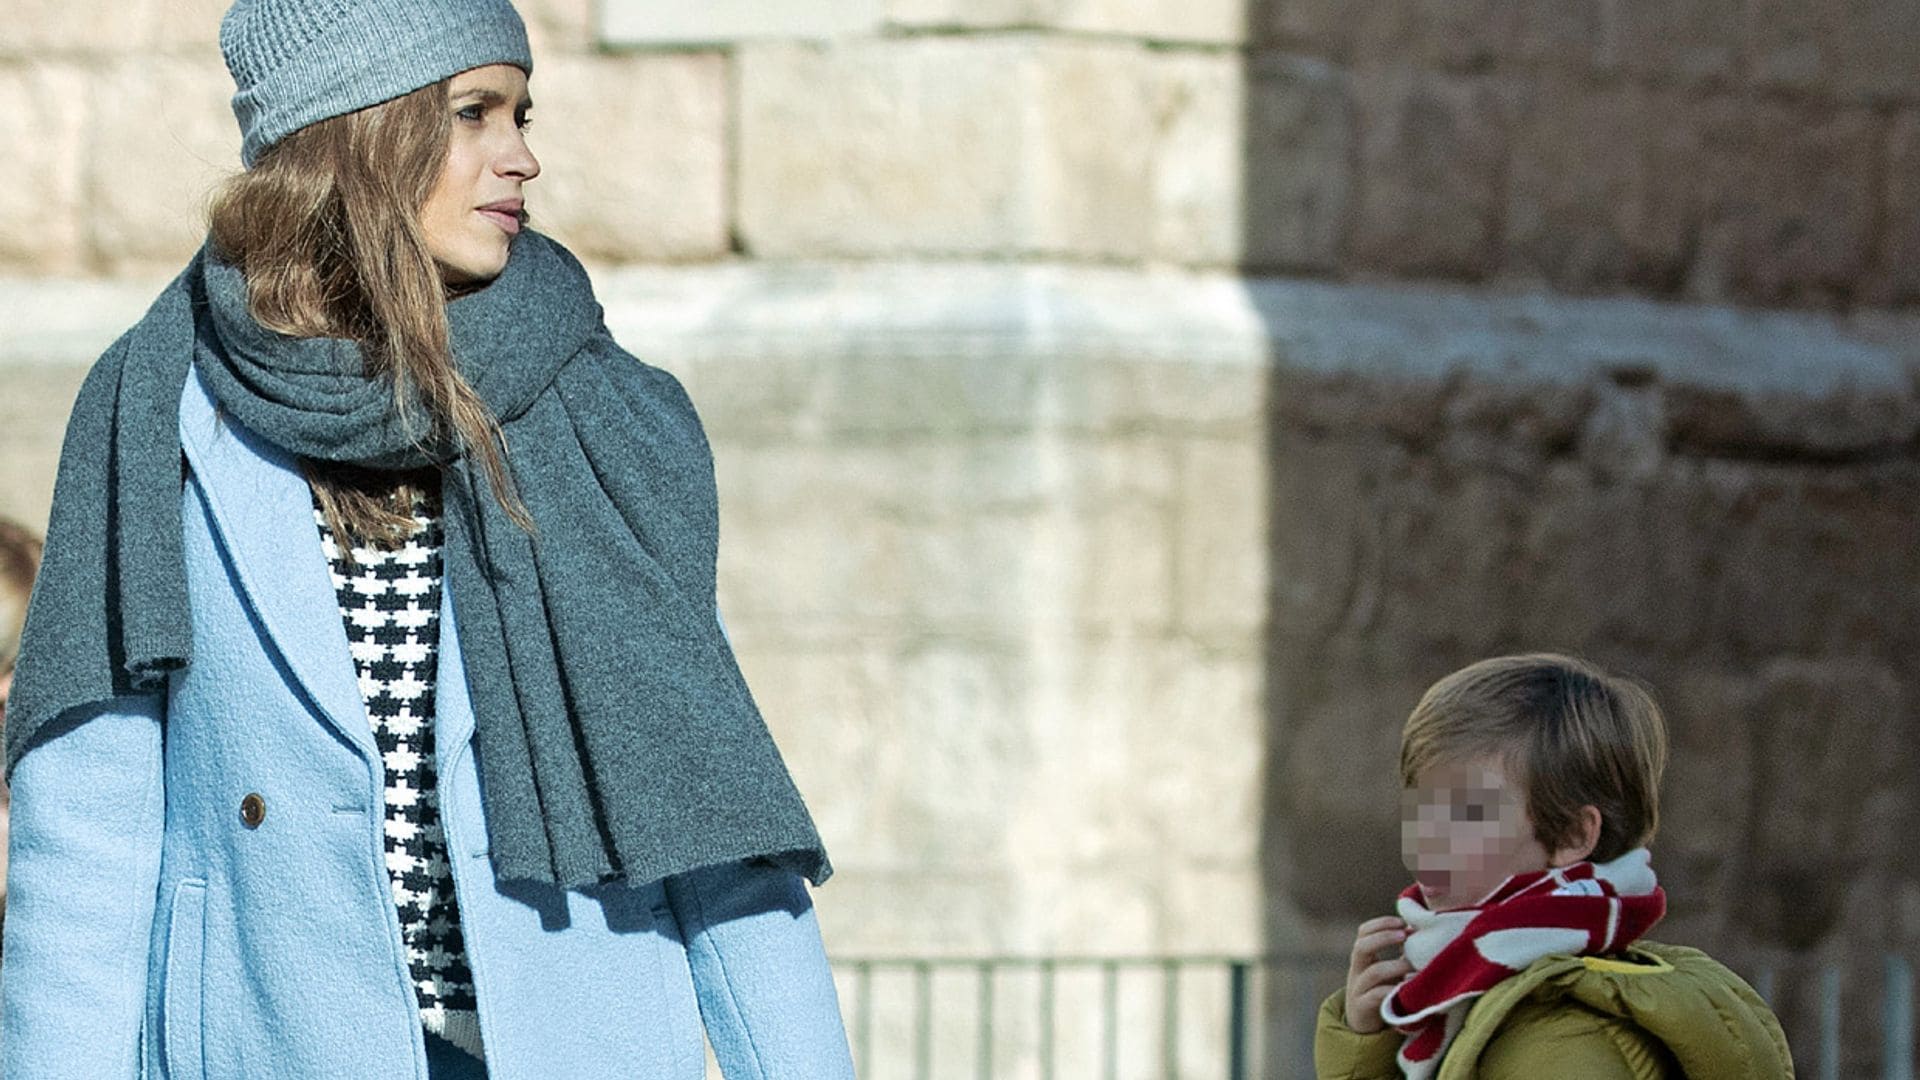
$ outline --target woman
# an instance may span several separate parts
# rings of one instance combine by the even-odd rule
[[[614,344],[582,267],[561,245],[525,227],[524,187],[540,170],[524,139],[531,65],[523,24],[508,0],[240,0],[220,26],[247,168],[214,199],[208,242],[151,308],[94,366],[69,421],[40,583],[25,632],[6,745],[15,806],[0,1027],[8,1077],[701,1077],[701,1023],[728,1078],[852,1077],[838,1006],[805,886],[831,873],[818,836],[741,678],[713,606],[717,516],[709,447],[679,383]]]

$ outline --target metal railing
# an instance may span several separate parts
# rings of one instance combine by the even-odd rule
[[[1313,1077],[1312,1036],[1319,1003],[1344,980],[1345,956],[1291,954],[1263,956],[1140,956],[843,957],[835,960],[855,1063],[863,1080],[1193,1080]],[[1852,994],[1878,999],[1880,1076],[1888,1080],[1914,1080],[1914,965],[1906,955],[1887,954],[1881,971],[1849,973],[1834,965],[1818,969],[1812,980],[1817,1012],[1810,1034],[1789,1030],[1790,1039],[1815,1080],[1840,1080],[1844,1007]],[[1777,965],[1759,964],[1742,973],[1769,1003],[1792,983]],[[1799,1044],[1806,1034],[1814,1035],[1812,1052]]]

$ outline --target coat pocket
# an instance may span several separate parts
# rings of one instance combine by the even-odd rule
[[[170,1080],[199,1080],[204,1074],[202,1047],[202,1008],[204,931],[207,883],[199,880],[182,880],[176,884],[170,906],[160,1021],[160,1043],[163,1051],[164,1075]]]

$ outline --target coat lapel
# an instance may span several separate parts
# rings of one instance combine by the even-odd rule
[[[293,456],[216,412],[215,403],[196,370],[190,371],[180,406],[181,443],[206,501],[218,540],[232,560],[245,597],[287,665],[326,719],[349,741],[377,760],[379,755],[365,711],[332,580],[313,519],[310,490]]]

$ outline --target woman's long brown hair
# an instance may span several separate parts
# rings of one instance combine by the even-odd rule
[[[350,337],[360,346],[370,374],[391,380],[396,408],[404,418],[424,407],[430,438],[450,439],[484,471],[499,502],[516,525],[530,530],[533,526],[504,466],[500,424],[453,364],[445,304],[452,297],[431,254],[418,216],[446,162],[451,130],[448,79],[379,105],[314,123],[287,136],[259,157],[252,169],[223,181],[208,203],[211,240],[222,256],[245,273],[251,314],[262,326],[293,337]],[[439,480],[432,469],[399,474],[313,460],[301,462],[325,517],[348,558],[354,543],[393,548],[413,534],[412,502]]]

